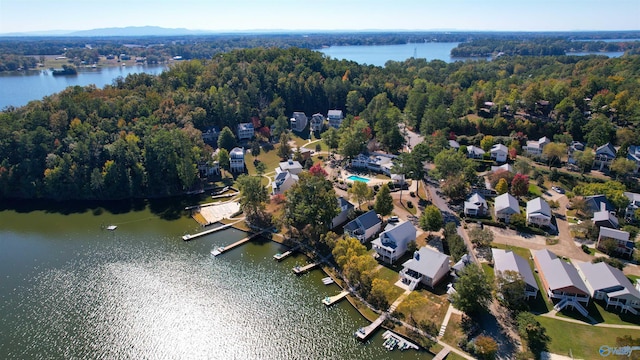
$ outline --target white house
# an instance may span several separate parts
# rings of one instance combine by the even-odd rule
[[[338,197],[338,207],[340,208],[340,212],[337,216],[333,218],[331,223],[330,230],[345,222],[348,218],[349,213],[354,210],[354,205],[347,200],[343,197]]]
[[[467,147],[467,149],[468,157],[472,159],[483,159],[485,152],[484,150],[478,147],[471,145]]]
[[[380,236],[372,241],[372,248],[376,251],[378,258],[385,262],[392,264],[406,253],[408,243],[416,240],[416,230],[411,222],[403,222],[395,224],[390,223],[386,226],[384,231],[380,233]]]
[[[280,171],[287,171],[295,175],[297,175],[301,172],[303,171],[303,167],[300,163],[300,162],[289,159],[288,161],[282,162],[279,163],[279,167]],[[278,173],[278,168],[276,170]]]
[[[238,124],[237,128],[237,132],[238,140],[251,139],[253,138],[254,134],[254,128],[253,123],[249,122],[247,123],[242,123]]]
[[[500,195],[495,198],[494,207],[495,215],[497,219],[505,221],[507,223],[509,222],[510,218],[513,214],[519,214],[520,210],[519,205],[517,199],[508,193],[503,193],[505,194]]]
[[[495,144],[490,150],[491,159],[492,159],[497,162],[505,162],[507,161],[508,153],[508,149],[505,145],[501,144]]]
[[[230,168],[231,172],[244,172],[245,167],[244,158],[244,148],[234,147],[229,154],[230,156]]]
[[[282,194],[293,186],[299,180],[298,176],[288,171],[283,171],[276,168],[276,176],[273,182],[271,183],[272,187],[272,194],[275,195]]]
[[[631,192],[624,192],[624,194],[629,200],[629,204],[625,210],[625,217],[626,219],[635,220],[635,214],[636,210],[640,208],[640,194]]]
[[[355,168],[367,169],[371,171],[379,173],[383,173],[388,176],[392,175],[391,174],[391,169],[393,166],[393,159],[396,157],[393,155],[378,153],[368,155],[360,154],[351,160],[351,166]]]
[[[632,161],[636,164],[634,171],[637,174],[640,167],[640,146],[635,145],[631,145],[628,149],[628,153],[627,158],[628,159]]]
[[[640,291],[634,287],[629,279],[619,270],[604,262],[594,263],[585,262],[577,264],[577,268],[593,299],[600,300],[605,300],[607,309],[609,305],[620,308],[622,312],[630,312],[637,315],[640,308]]]
[[[542,249],[535,252],[533,256],[535,265],[538,271],[540,279],[544,289],[550,298],[560,300],[554,307],[557,312],[567,306],[571,306],[586,316],[588,312],[584,307],[588,306],[590,295],[587,287],[575,268],[571,264],[560,259],[553,253],[546,249]]]
[[[381,221],[377,214],[374,210],[373,210],[361,215],[344,226],[344,231],[350,236],[358,239],[362,243],[367,241],[380,231],[381,225]]]
[[[514,173],[514,170],[512,165],[510,164],[502,164],[504,165],[496,166],[491,166],[491,172],[494,173],[501,171],[507,171],[511,173]]]
[[[488,214],[488,206],[486,201],[484,197],[477,193],[473,193],[464,203],[464,214],[467,216],[484,216]]]
[[[500,276],[504,278],[508,276],[508,271],[512,271],[518,273],[522,278],[525,284],[525,290],[523,296],[527,298],[527,299],[531,297],[536,298],[539,289],[530,266],[527,260],[509,250],[506,250],[493,248],[492,251],[494,265],[494,269],[496,276]]]
[[[541,155],[544,147],[545,146],[552,141],[551,140],[545,136],[536,141],[527,141],[526,145],[524,148],[525,152],[526,152],[531,155]]]
[[[551,226],[551,221],[552,215],[550,207],[546,201],[540,197],[538,197],[527,202],[526,209],[526,219],[527,223],[536,225],[541,226]]]
[[[291,129],[295,131],[299,132],[303,131],[306,127],[308,122],[308,119],[305,113],[301,112],[294,112],[290,120]]]
[[[630,233],[625,231],[604,227],[600,227],[599,234],[596,246],[599,250],[605,250],[604,241],[608,240],[612,240],[616,242],[616,253],[627,256],[631,256],[635,248],[633,240],[630,240]]]
[[[324,124],[325,119],[323,114],[317,113],[312,115],[310,122],[310,131],[317,131],[319,132],[323,130]]]
[[[616,157],[617,151],[611,143],[606,143],[596,149],[595,153],[595,157],[594,166],[595,167],[602,171],[606,168],[608,168]]]
[[[328,117],[329,126],[336,128],[338,128],[341,126],[343,119],[343,114],[342,110],[329,110],[328,112],[327,119]]]
[[[421,247],[418,251],[414,252],[413,258],[402,264],[403,268],[400,272],[400,276],[403,283],[407,285],[413,291],[420,282],[432,288],[436,286],[450,271],[450,261],[449,256],[425,247]]]

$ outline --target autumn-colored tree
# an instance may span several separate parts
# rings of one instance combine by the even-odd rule
[[[524,196],[528,194],[529,180],[528,176],[521,174],[516,174],[513,179],[511,185],[511,192],[513,196],[519,197]]]
[[[323,168],[321,162],[316,162],[309,170],[310,173],[315,176],[320,176],[326,178],[328,174],[327,173]]]
[[[495,187],[496,192],[500,195],[501,195],[507,192],[508,190],[508,184],[506,180],[507,179],[501,178]]]

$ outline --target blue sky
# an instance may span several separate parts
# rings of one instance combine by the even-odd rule
[[[141,26],[156,26],[197,30],[271,30],[275,29],[294,30],[362,30],[373,29],[406,30],[431,30],[435,29],[507,31],[640,30],[640,0],[394,0],[164,0],[0,0],[0,33],[57,30],[81,30],[110,27]]]

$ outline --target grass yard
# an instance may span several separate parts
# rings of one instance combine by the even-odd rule
[[[593,359],[600,358],[599,352],[599,348],[603,345],[615,346],[617,337],[628,335],[634,330],[624,329],[604,328],[578,324],[563,321],[550,318],[537,316],[536,318],[545,328],[547,333],[551,339],[548,345],[550,352],[561,355],[568,356],[572,354],[574,358],[581,359]]]
[[[376,276],[380,278],[388,281],[392,285],[389,290],[387,294],[387,300],[390,305],[405,291],[398,287],[393,285],[393,284],[399,280],[399,274],[392,270],[383,266],[384,267],[380,268],[376,274]]]
[[[528,190],[529,194],[533,195],[536,197],[542,196],[542,192],[538,186],[534,183],[530,183],[529,186]]]
[[[266,168],[265,173],[273,172],[275,168],[279,166],[280,159],[277,154],[277,149],[280,144],[276,144],[273,150],[266,152],[263,149],[257,159],[265,164]],[[253,163],[254,157],[248,153],[245,157],[245,165],[247,169],[248,174],[253,175],[258,174]]]
[[[493,267],[492,267],[487,263],[482,263],[481,265],[484,272],[486,274],[490,284],[493,284],[495,281],[495,273]]]
[[[439,330],[449,305],[446,295],[447,294],[439,296],[427,290],[420,289],[418,290],[414,290],[410,296],[421,296],[425,301],[420,302],[420,305],[413,309],[413,318],[418,323],[425,321],[434,323]],[[407,308],[406,299],[398,307],[395,312],[404,315],[405,321],[409,322],[410,309]]]
[[[591,317],[599,323],[626,325],[640,325],[640,317],[632,314],[623,314],[613,307],[611,307],[607,311],[605,302],[599,301],[591,301],[587,309]],[[589,320],[576,311],[567,308],[556,314],[559,317],[568,318],[583,321],[588,324]]]
[[[459,348],[458,343],[466,337],[461,327],[462,315],[456,314],[451,314],[445,333],[442,338],[444,342],[454,347]]]

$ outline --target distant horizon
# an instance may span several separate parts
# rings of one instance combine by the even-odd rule
[[[571,32],[594,31],[639,31],[640,0],[611,0],[604,3],[600,0],[547,0],[527,1],[487,0],[480,2],[476,0],[454,0],[443,2],[416,0],[398,0],[392,4],[385,0],[282,0],[237,0],[233,1],[211,0],[114,0],[108,3],[91,0],[80,1],[74,0],[0,0],[0,34],[44,32],[76,32],[96,29],[153,26],[170,29],[189,29],[193,31],[217,33],[254,32],[390,31],[395,32],[420,31],[499,32]]]

